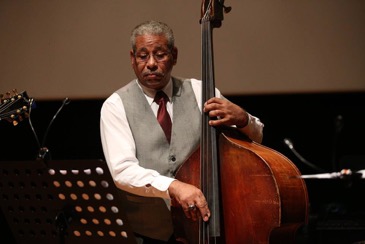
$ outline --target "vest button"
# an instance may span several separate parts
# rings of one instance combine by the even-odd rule
[[[173,154],[171,157],[170,155],[170,160],[174,162],[176,161],[176,158]]]

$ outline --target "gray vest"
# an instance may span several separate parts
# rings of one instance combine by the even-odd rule
[[[174,177],[175,172],[184,161],[198,148],[200,135],[201,115],[191,84],[190,80],[185,80],[173,78],[173,94],[172,98],[173,106],[173,120],[171,140],[171,144],[169,144],[162,129],[144,95],[135,80],[125,86],[117,91],[123,102],[127,117],[136,145],[136,155],[142,167],[154,169],[163,175],[170,177]],[[126,201],[125,207],[128,218],[133,230],[137,233],[155,239],[166,240],[173,234],[171,214],[163,198],[149,198],[138,196],[126,192],[122,192]]]

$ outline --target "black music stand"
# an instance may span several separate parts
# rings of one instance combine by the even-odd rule
[[[35,161],[10,161],[0,162],[0,205],[16,242],[20,244],[25,243],[55,243],[66,244],[83,243],[134,244],[136,241],[127,220],[118,191],[113,181],[106,164],[103,160],[87,160],[49,161],[37,160]]]

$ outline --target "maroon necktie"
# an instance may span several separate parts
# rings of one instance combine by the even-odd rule
[[[166,94],[162,91],[158,91],[155,96],[154,100],[159,106],[157,115],[157,119],[159,122],[162,128],[165,133],[167,139],[170,144],[171,133],[171,129],[172,125],[171,119],[168,112],[166,108],[166,104],[169,99]]]

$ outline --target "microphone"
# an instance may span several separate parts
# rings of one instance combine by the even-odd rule
[[[321,172],[326,172],[325,170],[313,164],[307,160],[296,151],[294,147],[293,143],[289,138],[285,138],[284,141],[285,145],[289,148],[298,159],[303,163],[316,171]]]
[[[344,120],[342,115],[338,115],[338,117],[337,115],[334,122],[335,126],[335,129],[336,133],[340,133],[344,125]]]
[[[64,106],[69,104],[70,102],[69,98],[65,98],[62,103],[60,107],[53,117],[48,126],[42,141],[42,143],[40,146],[39,155],[38,153],[38,158],[43,159],[45,159],[45,157],[49,152],[48,148],[44,146],[50,129],[52,125],[56,118],[63,108]]]
[[[342,115],[339,115],[335,117],[334,122],[334,132],[332,148],[332,168],[335,172],[336,171],[339,169],[337,153],[337,149],[341,132],[344,126],[344,120]]]

